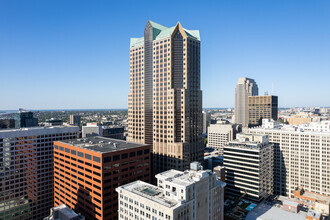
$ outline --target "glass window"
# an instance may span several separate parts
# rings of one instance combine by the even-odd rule
[[[85,158],[91,160],[91,158],[92,158],[90,154],[85,154]]]
[[[78,156],[80,157],[84,157],[84,154],[83,153],[78,151]]]
[[[76,151],[75,150],[71,150],[71,154],[76,155]]]
[[[93,156],[93,161],[100,163],[100,157]]]

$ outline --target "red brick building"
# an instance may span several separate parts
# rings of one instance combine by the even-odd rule
[[[132,143],[120,140],[101,137],[88,138],[66,141],[58,141],[54,142],[54,207],[64,203],[70,208],[83,215],[88,219],[117,219],[118,200],[115,188],[133,181],[138,180],[149,182],[151,181],[151,145]]]

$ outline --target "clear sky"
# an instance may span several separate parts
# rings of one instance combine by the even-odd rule
[[[140,1],[58,0],[0,0],[0,110],[17,109],[21,107],[28,109],[67,109],[90,108],[127,108],[127,97],[129,90],[129,38],[134,37],[142,37],[145,25],[149,19],[166,26],[173,26],[179,21],[186,29],[199,29],[201,37],[201,85],[203,92],[203,107],[234,107],[234,89],[238,78],[246,76],[255,79],[259,87],[259,93],[263,95],[266,90],[270,94],[279,95],[279,107],[306,106],[330,106],[330,0],[260,0],[174,1]]]

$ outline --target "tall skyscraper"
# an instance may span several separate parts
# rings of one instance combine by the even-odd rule
[[[262,120],[265,119],[272,119],[276,121],[278,117],[278,96],[266,95],[264,96],[249,96],[248,99],[249,124],[249,127],[262,125]]]
[[[247,127],[249,122],[248,101],[248,97],[251,96],[257,96],[258,94],[258,87],[255,81],[252,79],[244,77],[245,78],[239,78],[235,89],[235,123],[242,124],[243,127]]]
[[[42,219],[48,215],[51,207],[53,207],[53,199],[54,195],[53,186],[53,141],[77,138],[79,130],[79,127],[69,127],[60,126],[56,127],[36,127],[20,129],[8,129],[0,130],[0,219],[12,219],[37,220]]]
[[[154,166],[154,174],[170,169],[184,170],[189,167],[190,162],[195,161],[202,161],[203,155],[202,130],[202,92],[200,89],[200,39],[198,30],[188,30],[183,28],[179,22],[174,26],[169,28],[153,22],[148,21],[142,38],[132,38],[130,44],[130,91],[128,101],[128,141],[139,143],[153,144]]]

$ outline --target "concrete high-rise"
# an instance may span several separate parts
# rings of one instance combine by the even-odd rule
[[[195,220],[200,219],[224,220],[223,202],[224,198],[224,188],[226,183],[217,180],[216,174],[208,170],[203,170],[199,163],[194,162],[189,170],[183,171],[172,170],[166,171],[156,175],[158,187],[141,181],[134,182],[121,186],[117,188],[119,207],[118,211],[119,215],[118,220],[133,219],[174,220],[187,219]]]
[[[174,26],[169,28],[153,22],[148,21],[142,38],[132,38],[130,44],[130,89],[128,101],[128,141],[139,143],[153,144],[154,166],[154,174],[170,169],[184,170],[188,168],[191,161],[202,161],[203,157],[202,126],[202,92],[200,89],[200,39],[198,30],[188,30],[183,28],[179,22]]]
[[[274,191],[276,194],[288,196],[293,198],[296,187],[302,187],[310,192],[330,196],[330,134],[329,130],[324,130],[325,127],[321,124],[329,125],[330,121],[326,121],[318,123],[320,125],[307,125],[299,127],[290,125],[281,125],[281,124],[268,119],[264,119],[262,127],[250,128],[248,133],[264,134],[269,135],[269,140],[274,146]],[[323,130],[319,128],[323,126]]]
[[[247,197],[253,200],[258,201],[264,199],[273,194],[273,166],[274,160],[273,145],[269,143],[268,135],[248,134],[241,134],[237,134],[237,139],[229,142],[229,144],[224,147],[224,166],[226,169],[226,182],[227,184],[226,193],[237,196],[242,193],[246,193]]]
[[[211,115],[208,113],[204,111],[202,112],[203,116],[203,134],[208,133],[208,127],[210,126],[211,122]]]
[[[35,127],[19,129],[8,129],[0,130],[0,219],[10,219],[39,220],[49,215],[50,208],[53,207],[53,199],[54,195],[53,188],[53,141],[77,138],[79,130],[79,127],[69,127],[59,126],[57,127]]]
[[[248,99],[248,103],[249,123],[249,127],[262,125],[262,120],[265,119],[272,119],[276,121],[278,117],[278,97],[276,96],[269,95],[265,96],[249,96]]]
[[[235,123],[240,124],[242,124],[243,127],[247,127],[249,122],[248,100],[249,95],[250,96],[257,96],[258,94],[258,87],[255,81],[252,79],[244,77],[245,78],[239,78],[235,89]]]

